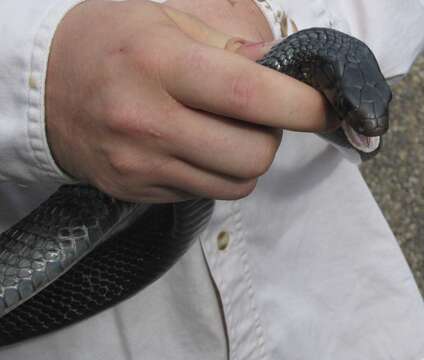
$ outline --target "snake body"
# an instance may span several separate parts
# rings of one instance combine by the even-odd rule
[[[210,199],[200,199],[172,204],[152,205],[128,203],[114,199],[90,186],[63,186],[39,207],[0,236],[0,345],[9,344],[54,330],[79,321],[119,302],[150,284],[169,269],[184,253],[207,223],[213,211],[214,201]],[[345,120],[345,127],[358,134],[360,140],[381,136],[388,128],[388,105],[391,99],[391,92],[370,49],[362,42],[350,36],[332,29],[312,28],[295,33],[273,48],[259,63],[263,65],[294,77],[322,91],[339,117]]]

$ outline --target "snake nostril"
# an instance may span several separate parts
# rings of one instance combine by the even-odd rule
[[[364,134],[365,130],[363,126],[359,126],[356,130],[358,133],[363,134]]]
[[[346,118],[347,122],[358,134],[369,137],[373,137],[380,136],[387,132],[388,128],[388,115],[387,113],[380,117],[372,118],[366,118],[367,114],[357,110],[349,113]]]
[[[358,121],[355,127],[353,128],[360,134],[366,136],[378,136],[379,131],[380,133],[380,129],[379,127],[376,119],[365,119],[367,120]]]
[[[362,135],[368,136],[371,137],[380,136],[384,134],[388,129],[388,123],[387,118],[383,119],[384,118],[378,118],[376,119],[368,119],[362,124],[358,127],[357,131]]]
[[[367,119],[369,120],[365,121],[365,129],[364,129],[366,133],[372,132],[377,128],[378,128],[377,120],[375,119]]]

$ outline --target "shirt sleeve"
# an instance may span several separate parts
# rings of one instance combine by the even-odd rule
[[[0,182],[15,182],[22,185],[30,183],[43,181],[52,182],[72,182],[56,165],[49,150],[46,137],[44,118],[44,93],[47,65],[50,46],[56,27],[67,11],[84,0],[1,0],[0,5],[0,26],[2,34],[0,44]]]

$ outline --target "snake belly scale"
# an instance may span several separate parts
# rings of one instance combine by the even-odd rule
[[[206,225],[213,211],[214,201],[210,199],[198,199],[172,204],[151,205],[127,203],[114,199],[90,186],[63,186],[39,207],[0,236],[0,345],[5,345],[50,332],[86,318],[114,305],[145,287],[161,276],[183,255]],[[259,63],[303,81],[321,91],[340,118],[344,120],[343,132],[339,132],[360,154],[375,154],[380,148],[375,142],[388,128],[388,106],[391,99],[391,92],[370,49],[362,42],[350,36],[332,29],[312,28],[297,32],[275,46]]]

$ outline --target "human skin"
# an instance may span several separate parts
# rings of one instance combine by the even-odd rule
[[[63,170],[78,180],[92,184],[110,195],[125,200],[157,203],[179,201],[197,197],[232,200],[244,197],[253,192],[258,178],[269,169],[281,141],[282,129],[315,132],[334,127],[334,122],[328,113],[325,99],[315,90],[291,78],[254,63],[269,50],[270,44],[250,44],[241,38],[254,41],[271,39],[271,35],[262,15],[250,0],[235,5],[223,0],[170,0],[166,6],[143,0],[116,2],[89,0],[69,11],[56,31],[49,59],[46,87],[46,122],[48,139],[53,156]],[[194,16],[179,10],[190,11]]]
[[[266,20],[259,8],[256,5],[254,0],[167,0],[166,5],[171,6],[176,9],[186,12],[200,19],[212,27],[237,38],[237,36],[254,41],[269,41],[273,40],[272,33]]]

